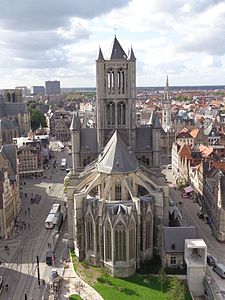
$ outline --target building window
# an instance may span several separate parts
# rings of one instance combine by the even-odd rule
[[[136,253],[135,248],[135,229],[134,222],[132,221],[129,227],[129,259],[135,258],[135,251]]]
[[[116,179],[115,184],[115,200],[117,201],[121,200],[121,183],[119,179]]]
[[[119,102],[117,105],[117,119],[118,125],[119,127],[124,126],[125,126],[126,122],[126,104],[123,102]]]
[[[126,235],[124,223],[120,222],[116,225],[115,234],[115,260],[118,261],[126,261]]]
[[[107,125],[110,126],[114,126],[115,124],[115,104],[112,102],[111,102],[107,104]]]
[[[170,259],[170,265],[172,266],[176,266],[177,264],[176,256],[171,256]]]
[[[105,245],[106,249],[105,250],[106,256],[106,260],[112,260],[112,244],[111,231],[111,227],[108,221],[105,227]]]
[[[148,220],[146,222],[146,237],[145,239],[146,243],[146,247],[144,248],[148,249],[150,248],[151,242],[151,222],[152,221]]]
[[[93,220],[90,214],[89,214],[87,218],[86,224],[86,228],[87,244],[87,249],[91,251],[94,251],[94,237],[93,224]]]

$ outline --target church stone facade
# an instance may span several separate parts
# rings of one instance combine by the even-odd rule
[[[96,62],[97,70],[97,91],[96,108],[97,128],[81,128],[78,114],[74,112],[71,128],[72,157],[73,165],[72,170],[66,178],[68,209],[69,235],[70,247],[74,249],[79,260],[87,260],[90,264],[103,266],[108,268],[113,276],[124,277],[132,275],[139,266],[141,262],[152,258],[154,254],[161,255],[162,247],[162,227],[168,225],[167,213],[168,209],[168,189],[165,185],[165,180],[159,169],[160,151],[160,137],[161,127],[156,114],[152,113],[150,125],[145,127],[136,127],[136,120],[135,102],[136,96],[136,60],[132,48],[128,57],[115,36],[111,56],[109,60],[104,59],[101,48]]]

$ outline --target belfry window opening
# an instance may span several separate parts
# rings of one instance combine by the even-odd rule
[[[112,102],[111,102],[107,104],[107,125],[110,127],[115,125],[115,104]]]
[[[115,88],[114,72],[111,68],[108,72],[107,80],[108,84],[108,93],[110,94],[114,94]]]
[[[126,125],[126,104],[123,102],[119,102],[117,105],[117,116],[118,126],[121,127]]]
[[[117,74],[117,84],[118,94],[124,94],[125,92],[125,82],[124,78],[125,80],[124,71],[121,69],[120,69]]]

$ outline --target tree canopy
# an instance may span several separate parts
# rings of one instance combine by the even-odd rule
[[[46,127],[47,123],[46,124],[46,119],[43,113],[39,111],[34,108],[31,108],[30,111],[31,126],[32,130],[36,130],[41,125],[42,127]]]

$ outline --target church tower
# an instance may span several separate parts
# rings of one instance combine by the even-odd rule
[[[136,107],[135,103],[136,95],[136,60],[132,47],[128,58],[127,54],[126,54],[115,36],[110,59],[104,59],[102,52],[100,47],[98,58],[96,61],[96,101],[97,129],[98,151],[100,153],[112,135],[115,130],[118,130],[124,139],[133,150],[135,146],[136,113],[135,111]]]
[[[168,132],[170,128],[171,124],[171,116],[170,99],[170,95],[169,82],[168,77],[167,75],[166,82],[166,87],[165,87],[163,99],[162,104],[162,127],[166,133],[167,132]]]

